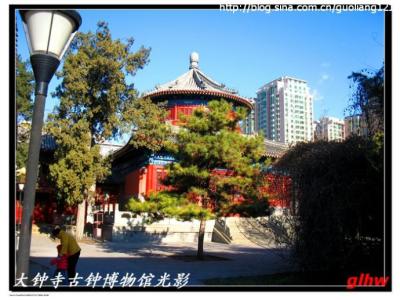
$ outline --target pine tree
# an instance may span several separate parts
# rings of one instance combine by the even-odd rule
[[[165,146],[165,142],[170,138],[171,132],[171,127],[165,121],[168,115],[168,111],[165,107],[165,103],[162,102],[157,104],[153,102],[148,98],[140,98],[134,102],[134,104],[131,109],[127,110],[126,114],[130,121],[130,123],[134,125],[133,134],[130,140],[130,144],[136,149],[141,149],[148,152],[157,152],[162,150]]]
[[[131,129],[134,122],[131,112],[143,111],[142,104],[137,103],[138,93],[135,89],[133,83],[128,83],[128,79],[133,76],[148,63],[150,49],[142,47],[136,52],[132,52],[133,38],[125,42],[113,38],[106,22],[99,22],[97,32],[78,33],[71,45],[65,59],[62,70],[57,75],[62,81],[53,96],[60,98],[60,103],[55,112],[49,119],[48,129],[56,139],[57,147],[55,163],[50,166],[50,176],[55,185],[58,198],[71,204],[78,204],[77,229],[77,237],[81,238],[83,234],[84,222],[84,206],[97,179],[101,180],[109,172],[106,163],[102,161],[99,152],[98,144],[107,140],[120,137]]]
[[[28,121],[32,118],[33,106],[32,97],[34,89],[34,78],[32,70],[30,69],[30,65],[28,61],[23,61],[20,55],[17,55],[16,60],[16,102],[17,120],[22,120]]]
[[[34,77],[32,71],[31,71],[29,62],[23,61],[20,55],[16,55],[16,78],[15,76],[16,83],[16,125],[17,130],[16,149],[16,164],[18,169],[25,167],[27,161],[29,142],[29,131],[30,127],[29,122],[31,120],[33,109],[32,97],[34,89]]]
[[[149,221],[153,221],[168,217],[172,217],[182,220],[189,220],[196,219],[200,220],[197,256],[202,260],[206,220],[232,213],[240,213],[247,216],[264,215],[268,213],[268,203],[264,188],[265,182],[262,172],[263,165],[260,161],[264,152],[263,136],[247,136],[240,133],[238,126],[239,121],[243,120],[246,114],[246,110],[242,108],[233,109],[233,105],[223,100],[209,102],[208,106],[195,109],[191,116],[181,116],[181,129],[173,135],[172,139],[165,143],[167,151],[174,156],[175,161],[167,166],[167,175],[164,183],[172,188],[150,196],[145,203],[135,199],[131,199],[127,208],[136,213],[147,212]]]

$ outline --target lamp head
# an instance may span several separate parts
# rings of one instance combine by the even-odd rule
[[[31,57],[31,61],[36,83],[36,94],[47,94],[47,86],[54,74],[61,60],[69,46],[73,38],[81,24],[82,20],[78,12],[71,10],[20,10],[20,14],[22,19]]]
[[[59,60],[61,60],[73,37],[81,24],[82,20],[78,12],[71,10],[20,10],[20,14],[23,22],[24,28],[28,42],[29,49],[31,56],[37,54],[43,54],[53,56]]]

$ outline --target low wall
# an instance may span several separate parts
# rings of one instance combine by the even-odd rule
[[[198,238],[198,233],[200,225],[200,221],[196,220],[183,222],[168,218],[151,224],[147,224],[145,218],[140,216],[134,217],[131,212],[115,210],[115,222],[112,226],[104,227],[103,239],[115,241],[138,242],[197,242]],[[271,239],[264,233],[265,228],[256,222],[252,218],[234,217],[228,217],[217,220],[210,220],[206,222],[205,234],[204,241],[231,244],[229,243],[254,245],[254,238],[261,240]],[[274,214],[278,215],[282,214],[284,209],[275,209]]]
[[[140,241],[181,242],[197,242],[199,229],[200,225],[200,221],[196,220],[183,222],[168,218],[151,224],[146,224],[145,218],[141,217],[128,218],[129,212],[122,212],[118,211],[116,215],[115,222],[112,231],[112,241]],[[205,234],[204,241],[211,241],[215,220],[210,220],[206,222]]]

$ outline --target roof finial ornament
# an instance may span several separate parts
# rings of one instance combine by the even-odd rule
[[[190,65],[189,69],[194,69],[192,68],[198,69],[199,55],[197,52],[192,52],[190,56]]]

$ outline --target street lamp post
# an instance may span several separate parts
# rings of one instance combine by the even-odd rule
[[[49,83],[55,72],[63,56],[79,27],[81,23],[81,18],[78,12],[71,10],[20,10],[20,14],[23,22],[25,33],[29,47],[31,63],[35,78],[35,99],[33,111],[28,157],[26,181],[24,193],[24,199],[20,238],[19,243],[17,259],[17,278],[24,276],[29,277],[29,261],[31,240],[32,216],[34,206],[41,140],[45,103]]]
[[[20,192],[20,199],[19,199],[22,204],[22,196],[24,188],[24,183],[19,183],[18,185]]]

